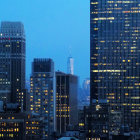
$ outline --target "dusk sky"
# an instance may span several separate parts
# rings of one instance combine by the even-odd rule
[[[34,58],[52,58],[54,61],[56,70],[67,72],[67,59],[69,55],[69,48],[71,48],[72,56],[75,62],[74,67],[74,73],[80,77],[80,83],[84,80],[82,79],[89,77],[89,60],[90,60],[89,56],[90,52],[89,53],[90,45],[90,35],[89,31],[90,25],[89,26],[90,20],[90,12],[89,14],[90,5],[89,0],[2,0],[0,6],[0,21],[20,21],[24,24],[25,28],[26,36],[26,76],[28,80],[31,73],[31,63]]]

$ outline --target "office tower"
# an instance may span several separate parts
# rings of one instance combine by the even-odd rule
[[[18,22],[3,22],[1,23],[0,32],[0,100],[4,101],[5,102],[19,103],[20,105],[21,106],[25,106],[23,105],[24,95],[22,90],[25,89],[25,38],[24,27],[22,23]]]
[[[72,57],[68,57],[67,68],[67,72],[68,74],[72,74],[73,76],[74,72],[74,59]]]
[[[78,106],[77,108],[78,102],[77,98],[78,90],[78,77],[74,75],[68,74],[59,71],[57,72],[56,73],[56,116],[57,132],[60,134],[64,133],[67,129],[68,126],[74,126],[78,124]]]
[[[91,79],[87,78],[85,79],[84,80],[82,84],[82,86],[83,94],[79,96],[81,96],[81,98],[84,98],[82,99],[88,102],[90,98],[90,80]]]
[[[140,93],[139,87],[140,83],[140,27],[139,20],[140,13],[139,11],[140,1],[135,0],[131,1],[118,1],[114,0],[110,1],[104,0],[105,1],[97,0],[91,0],[90,3],[90,58],[91,90],[91,106],[94,99],[108,99],[110,106],[110,111],[121,112],[122,118],[122,125],[130,127],[130,131],[138,131],[140,127]]]
[[[40,114],[44,119],[43,138],[44,139],[51,139],[51,135],[55,130],[55,77],[54,66],[54,62],[50,59],[34,59],[33,63],[32,64],[32,72],[30,80],[31,85],[30,86],[30,92],[31,96],[30,97],[31,105],[30,109],[32,112]]]

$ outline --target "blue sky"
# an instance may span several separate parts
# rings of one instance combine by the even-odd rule
[[[90,23],[89,9],[90,7],[89,0],[2,0],[0,6],[0,21],[20,21],[24,23],[26,34],[26,41],[27,39],[26,48],[26,77],[29,78],[31,71],[31,63],[34,58],[52,58],[54,61],[56,70],[60,70],[66,72],[67,70],[67,59],[69,55],[69,47],[71,47],[72,56],[75,61],[74,70],[75,68],[75,74],[80,77],[80,83],[85,78],[89,77],[89,53],[90,45],[89,21]]]

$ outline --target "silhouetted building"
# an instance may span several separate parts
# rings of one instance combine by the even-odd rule
[[[18,22],[2,22],[0,28],[0,100],[4,101],[5,102],[19,103],[20,106],[23,106],[24,110],[26,108],[24,102],[24,100],[25,98],[23,93],[22,90],[25,89],[25,41],[26,43],[25,38],[24,27],[22,23]]]
[[[54,62],[50,59],[34,59],[33,63],[32,64],[32,74],[30,80],[30,100],[31,104],[30,109],[32,112],[40,114],[40,116],[44,117],[43,138],[44,139],[51,139],[50,137],[53,131],[54,133],[55,129],[55,77],[54,66]]]
[[[78,123],[80,135],[79,139],[80,137],[80,140],[85,140],[86,139],[86,135],[88,135],[89,131],[88,129],[89,125],[88,127],[89,123],[88,125],[89,120],[90,116],[89,118],[90,112],[90,107],[88,106],[84,106],[82,110],[81,108],[78,112],[78,119],[79,125]]]
[[[2,103],[1,101],[0,108],[1,108],[0,113],[0,139],[7,140],[16,140],[20,139],[21,140],[25,140],[26,136],[25,138],[25,128],[26,130],[25,124],[26,114],[21,112],[20,111],[20,106],[17,104],[10,103],[6,104],[2,104]]]
[[[30,111],[31,102],[30,101],[30,91],[29,93],[26,89],[26,111]]]
[[[139,18],[140,14],[139,9],[140,1],[115,1],[117,0],[108,1],[90,0],[90,73],[91,77],[90,81],[91,87],[91,106],[94,99],[108,99],[110,106],[110,111],[121,112],[122,114],[122,125],[130,127],[130,131],[138,131],[140,127],[140,94],[139,86],[140,84],[140,40],[139,42],[140,36],[140,29]]]
[[[71,125],[74,127],[74,126],[78,124],[78,99],[77,101],[78,93],[78,77],[74,75],[68,74],[61,72],[57,71],[59,72],[56,72],[56,116],[57,128],[57,132],[61,134],[65,132],[66,131],[68,126]]]

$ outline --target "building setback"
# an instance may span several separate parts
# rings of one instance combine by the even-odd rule
[[[74,75],[68,74],[59,71],[57,72],[56,73],[56,117],[57,131],[60,135],[61,134],[65,132],[66,132],[68,126],[73,126],[73,127],[77,125],[78,123],[78,102],[77,98],[78,90],[78,77]]]
[[[118,1],[114,0],[110,1],[104,0],[105,1],[94,0],[90,0],[90,70],[91,78],[90,82],[91,86],[91,107],[94,99],[108,99],[111,113],[113,111],[121,113],[122,119],[122,125],[130,128],[130,131],[138,131],[140,127],[140,109],[139,111],[140,105],[140,73],[140,23],[139,25],[140,19],[140,14],[139,10],[140,1],[135,0],[131,1]]]
[[[30,80],[30,95],[31,93],[30,100],[31,103],[30,110],[35,113],[40,114],[41,117],[44,117],[43,135],[43,139],[51,139],[51,136],[52,134],[55,130],[55,77],[54,66],[54,62],[50,59],[34,59],[33,63],[32,64],[32,74]]]
[[[24,93],[25,92],[21,91],[25,89],[25,49],[26,43],[25,38],[24,27],[22,23],[18,22],[2,22],[0,28],[0,100],[5,101],[3,102],[19,103],[19,105],[24,107],[24,109],[26,108],[24,103],[23,105],[24,99]]]

